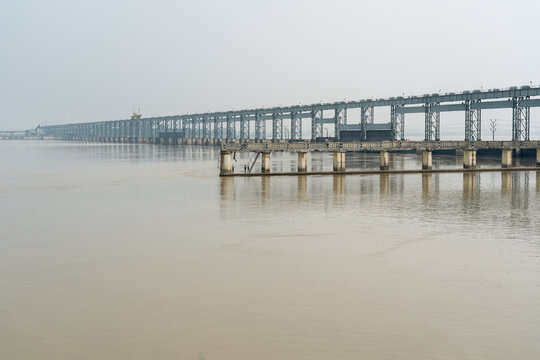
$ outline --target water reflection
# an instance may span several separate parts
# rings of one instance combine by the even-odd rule
[[[511,192],[512,186],[512,173],[510,172],[501,172],[501,190],[502,194],[508,194]]]
[[[261,182],[261,199],[264,201],[270,198],[270,188],[271,178],[267,176],[262,176],[260,180]]]
[[[523,210],[527,210],[529,206],[529,172],[512,172],[512,183],[511,200],[512,208],[517,209]]]
[[[333,191],[334,195],[343,195],[345,192],[345,182],[346,176],[342,175],[333,175]]]
[[[469,198],[474,197],[478,195],[479,185],[479,173],[471,172],[469,173],[463,173],[463,196]]]
[[[491,219],[497,219],[507,211],[515,211],[512,216],[503,217],[498,224],[517,233],[526,229],[518,226],[519,223],[530,223],[531,193],[529,187],[530,172],[473,173],[469,172],[461,174],[381,175],[358,176],[352,175],[277,177],[244,178],[239,182],[234,182],[232,177],[220,179],[221,193],[221,200],[225,202],[233,201],[239,204],[248,204],[253,201],[257,204],[264,203],[271,206],[283,207],[283,200],[297,202],[297,206],[324,204],[325,208],[332,204],[347,207],[356,207],[358,203],[369,204],[370,211],[386,211],[378,205],[392,208],[393,216],[413,217],[428,214],[430,218],[436,218],[438,214],[447,221],[456,221],[466,215],[467,221],[487,222]],[[531,192],[535,197],[540,187],[540,173],[535,171],[536,191]],[[329,198],[333,199],[332,203],[327,202]]]
[[[432,190],[432,181],[433,175],[430,173],[426,174],[422,174],[422,194],[424,197],[428,197],[430,194]]]
[[[232,177],[221,177],[220,180],[220,195],[222,200],[232,200],[233,198],[233,193],[234,189],[233,188],[234,183],[233,185],[234,178]]]
[[[304,200],[306,196],[307,188],[307,176],[298,176],[297,179],[297,187],[298,199],[300,200]]]
[[[379,176],[379,181],[380,195],[386,196],[387,195],[390,193],[390,176],[387,174],[382,174],[380,175]]]

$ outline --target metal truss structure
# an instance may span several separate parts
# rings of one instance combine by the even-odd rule
[[[432,140],[439,141],[440,139],[440,112],[435,110],[434,106],[439,104],[427,104],[425,107],[425,141],[434,141]]]
[[[473,102],[465,102],[466,107],[465,114],[465,141],[481,141],[481,108],[474,108],[473,103],[478,103],[480,100]]]
[[[341,129],[353,126],[347,124],[347,109],[361,109],[360,127],[362,131],[362,139],[366,140],[366,131],[370,124],[374,124],[374,107],[390,107],[392,139],[404,139],[405,113],[425,113],[425,140],[439,140],[441,128],[440,112],[461,111],[465,116],[465,140],[470,141],[481,141],[481,109],[512,109],[512,140],[517,141],[525,141],[530,139],[530,107],[540,107],[540,87],[523,86],[503,89],[464,91],[460,93],[436,94],[382,99],[327,103],[241,110],[144,118],[138,117],[120,120],[44,126],[39,127],[40,135],[70,140],[117,141],[129,142],[156,139],[171,133],[184,139],[230,141],[238,139],[242,141],[272,139],[277,141],[284,138],[283,119],[291,119],[291,138],[297,140],[302,139],[304,135],[302,125],[304,119],[311,119],[311,132],[310,137],[312,141],[325,136],[325,125],[334,126],[334,137],[339,140]],[[271,121],[272,134],[266,134],[267,121]],[[332,116],[324,117],[326,111],[333,111]],[[255,131],[251,132],[251,121],[253,121]],[[237,122],[240,130],[237,134],[236,127]]]
[[[312,132],[312,136],[311,139],[314,140],[323,137],[323,126],[322,122],[323,116],[323,110],[312,110],[311,113],[312,129],[311,134]]]
[[[298,112],[292,111],[291,114],[291,139],[297,140],[298,139],[302,139],[302,118],[300,117]]]
[[[527,102],[523,100],[529,100],[529,97],[525,98],[513,98],[512,124],[512,140],[517,141],[526,141],[530,140],[530,107],[523,106],[521,105]]]
[[[266,123],[262,118],[262,117],[259,113],[255,113],[255,139],[258,140],[266,139]]]
[[[334,133],[335,138],[339,139],[340,137],[340,129],[342,125],[346,125],[347,123],[347,109],[343,107],[336,107],[334,111]]]
[[[283,139],[284,134],[283,129],[283,118],[280,116],[283,114],[277,113],[273,113],[272,116],[272,130],[273,128],[272,135],[272,140],[279,140]]]
[[[249,121],[247,121],[245,116],[244,115],[240,115],[240,138],[241,140],[245,140],[249,139],[250,132]]]

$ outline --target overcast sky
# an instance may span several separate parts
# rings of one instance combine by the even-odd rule
[[[327,101],[349,100],[488,88],[540,83],[540,50],[537,39],[540,1],[291,1],[201,1],[71,0],[30,1],[0,0],[0,129],[24,129],[46,124],[108,120],[128,118],[133,108],[142,108],[143,117]],[[462,126],[461,114],[451,114],[456,127]],[[510,113],[501,112],[501,118],[510,119]],[[419,130],[423,125],[419,119],[415,125]]]

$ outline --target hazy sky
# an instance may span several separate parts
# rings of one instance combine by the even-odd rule
[[[120,119],[129,117],[133,107],[142,107],[143,117],[325,101],[348,100],[476,89],[540,83],[540,49],[537,45],[539,1],[242,1],[100,1],[30,1],[0,0],[0,129],[27,129],[37,125]],[[462,126],[462,114],[452,114],[456,127]],[[501,118],[510,119],[509,111],[500,113]],[[423,125],[419,117],[415,123],[419,130]]]

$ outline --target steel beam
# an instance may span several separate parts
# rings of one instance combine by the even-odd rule
[[[470,105],[470,108],[474,110],[479,109],[495,109],[512,108],[513,106],[513,101],[511,100],[498,101],[482,102],[480,100],[477,100],[473,101],[469,101]]]
[[[444,112],[461,111],[465,111],[466,109],[466,104],[464,103],[462,104],[451,104],[433,105],[432,107],[432,111],[439,112]]]
[[[427,110],[425,105],[421,105],[423,106],[413,106],[405,107],[403,106],[396,109],[396,112],[401,114],[408,113],[425,113]]]

